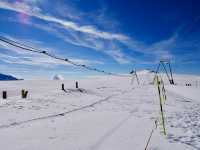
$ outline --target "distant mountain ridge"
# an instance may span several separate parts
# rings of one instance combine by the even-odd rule
[[[4,81],[13,80],[20,80],[18,79],[17,78],[10,75],[1,74],[0,72],[0,81]]]

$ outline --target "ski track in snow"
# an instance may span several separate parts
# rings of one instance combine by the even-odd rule
[[[65,116],[67,114],[82,110],[90,107],[94,107],[94,106],[103,102],[107,101],[115,95],[111,95],[113,96],[109,96],[103,99],[88,105],[77,108],[74,109],[69,111],[56,114],[42,117],[34,118],[32,119],[19,122],[14,122],[10,124],[6,125],[1,125],[0,128],[1,129],[7,128],[20,125],[36,121],[48,119],[58,117]]]

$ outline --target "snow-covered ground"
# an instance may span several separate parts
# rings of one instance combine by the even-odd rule
[[[5,81],[0,82],[0,93],[5,90],[8,91],[8,100],[0,99],[0,141],[1,149],[8,150],[68,150],[144,150],[152,129],[155,128],[154,120],[160,117],[160,109],[157,89],[155,85],[149,84],[153,78],[153,74],[146,72],[142,72],[137,74],[140,80],[140,85],[138,85],[135,79],[131,85],[131,78],[127,78],[108,76],[99,76],[78,80],[81,90],[75,89],[75,80],[51,81]],[[173,86],[168,84],[167,80],[165,79],[167,95],[167,100],[164,107],[166,122],[167,136],[163,136],[162,126],[159,124],[157,129],[153,133],[151,140],[147,149],[152,150],[187,150],[200,149],[200,90],[200,77],[196,76],[176,75],[174,77],[177,85]],[[22,89],[29,90],[28,99],[21,99],[20,93]],[[61,83],[64,83],[66,91],[61,90]],[[193,86],[185,86],[186,83],[191,83]]]

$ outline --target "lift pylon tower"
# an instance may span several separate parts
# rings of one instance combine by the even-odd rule
[[[174,85],[174,81],[172,73],[172,69],[171,66],[170,61],[162,60],[159,62],[159,64],[156,70],[156,74],[158,74],[160,70],[160,67],[163,67],[164,70],[170,83],[170,84]],[[168,67],[169,71],[167,69]]]
[[[137,79],[138,86],[140,84],[138,76],[136,70],[133,70],[129,73],[132,74],[132,77],[131,83],[132,85],[135,78]]]

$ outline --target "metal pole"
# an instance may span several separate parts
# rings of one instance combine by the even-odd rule
[[[165,71],[167,76],[170,83],[171,85],[171,80],[166,68],[163,62],[161,62],[162,65]]]
[[[169,61],[168,63],[170,71],[171,79],[171,84],[174,84],[174,82],[172,74],[172,69]]]
[[[135,77],[132,73],[131,85],[133,85],[133,84]]]
[[[137,80],[138,86],[140,84],[139,81],[139,79],[137,75],[136,70],[135,71],[135,75]]]
[[[160,62],[156,70],[156,75],[158,72],[160,67],[160,63],[162,62]]]

